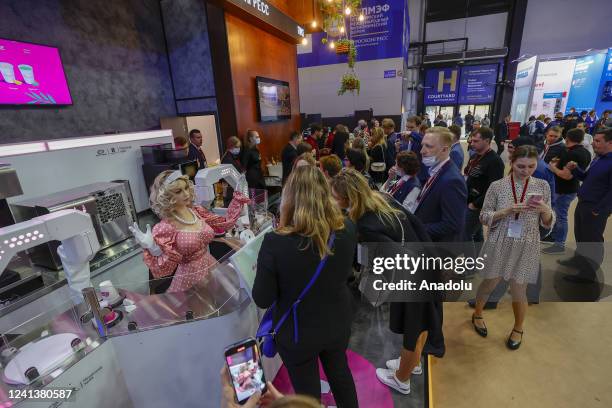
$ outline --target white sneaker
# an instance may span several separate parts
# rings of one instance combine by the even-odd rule
[[[410,394],[410,381],[405,383],[398,380],[395,374],[395,370],[385,369],[377,369],[376,372],[377,378],[384,384],[390,387],[403,394]]]
[[[399,370],[400,364],[400,358],[390,360],[386,362],[386,364],[387,368],[395,371]],[[412,374],[417,375],[421,375],[423,372],[421,363],[419,361],[419,364],[412,370]]]

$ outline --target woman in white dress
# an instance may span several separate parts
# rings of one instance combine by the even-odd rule
[[[490,228],[480,256],[485,258],[484,279],[478,289],[474,314],[472,316],[472,323],[477,333],[483,337],[487,337],[487,329],[483,319],[483,309],[490,294],[502,278],[510,282],[513,310],[515,319],[514,326],[507,341],[508,348],[515,350],[519,348],[522,340],[524,320],[528,304],[526,294],[527,283],[536,283],[540,265],[540,226],[546,229],[551,229],[556,219],[550,203],[551,195],[550,188],[546,181],[531,177],[537,167],[538,153],[534,146],[522,146],[515,149],[511,158],[511,171],[509,175],[492,183],[487,191],[480,217],[482,224]]]

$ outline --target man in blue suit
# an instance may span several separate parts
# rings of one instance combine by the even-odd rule
[[[453,143],[453,135],[447,128],[439,127],[429,128],[423,138],[421,152],[423,164],[429,168],[429,178],[423,187],[417,201],[415,216],[423,222],[433,242],[460,242],[464,228],[467,196],[467,189],[464,177],[460,173],[457,167],[449,158],[450,150]]]

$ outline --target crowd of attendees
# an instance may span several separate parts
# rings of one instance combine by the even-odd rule
[[[612,208],[612,124],[607,111],[599,119],[594,112],[577,113],[571,108],[568,115],[556,114],[554,120],[541,116],[530,118],[517,137],[509,141],[509,115],[493,130],[488,117],[479,122],[472,115],[456,118],[449,124],[439,115],[432,124],[428,115],[408,117],[403,131],[391,119],[360,121],[352,132],[342,124],[330,130],[313,123],[302,133],[292,132],[282,153],[283,183],[279,228],[265,237],[259,256],[252,298],[262,309],[276,303],[279,315],[293,303],[323,257],[327,262],[318,281],[301,303],[298,317],[281,328],[276,338],[279,351],[297,393],[320,399],[318,360],[322,365],[339,407],[357,407],[355,387],[346,356],[351,327],[351,298],[347,282],[354,274],[354,255],[358,242],[422,242],[463,243],[466,256],[475,256],[485,250],[495,254],[470,305],[475,308],[471,318],[474,331],[485,338],[488,334],[483,310],[493,308],[510,286],[515,324],[508,328],[507,347],[512,350],[520,348],[528,303],[538,303],[541,280],[540,252],[564,253],[570,204],[577,198],[574,233],[578,247],[574,256],[558,263],[579,270],[564,277],[571,282],[591,282],[603,260],[603,233]],[[390,330],[403,335],[402,349],[377,372],[378,380],[405,395],[410,392],[410,376],[421,374],[420,359],[426,344],[443,354],[442,304],[437,302],[392,303],[390,310]],[[259,134],[251,130],[242,141],[232,138],[224,160],[246,173],[250,188],[260,188],[263,181],[258,150]],[[467,163],[461,139],[463,127],[467,138]],[[508,164],[500,156],[507,147]],[[541,249],[540,241],[553,243]]]

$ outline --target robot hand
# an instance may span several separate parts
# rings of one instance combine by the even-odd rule
[[[77,304],[83,301],[82,289],[92,286],[90,279],[90,275],[89,262],[75,262],[66,252],[62,244],[57,248],[57,252],[61,260],[66,278],[68,282],[73,300]]]
[[[141,231],[137,223],[135,223],[130,227],[128,227],[130,231],[133,235],[136,240],[143,249],[147,249],[154,256],[161,256],[162,252],[158,245],[154,242],[153,236],[151,232],[151,228],[149,224],[147,224],[146,232]]]

